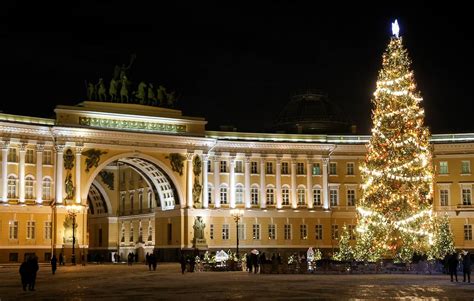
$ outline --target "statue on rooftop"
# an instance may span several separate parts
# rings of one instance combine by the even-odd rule
[[[165,103],[165,98],[167,93],[166,92],[166,88],[160,85],[158,88],[157,93],[158,105],[164,105]]]
[[[138,86],[138,90],[136,93],[136,97],[140,104],[145,104],[147,88],[147,86],[145,82],[141,81]]]
[[[124,64],[123,63],[120,69],[120,73],[119,77],[121,80],[125,77],[128,77],[128,72],[131,67],[132,66],[134,61],[136,58],[136,54],[132,54],[134,55],[131,55],[130,62],[128,66],[124,66],[126,65]]]
[[[110,81],[109,94],[110,96],[112,101],[116,101],[117,100],[117,96],[119,83],[116,79],[112,78],[111,83]]]
[[[148,103],[150,105],[156,105],[156,100],[157,100],[155,95],[154,88],[152,83],[149,83],[148,86],[148,95],[147,93]]]
[[[121,80],[120,98],[121,102],[129,102],[129,94],[128,87],[129,81],[128,81],[126,76],[124,76]]]
[[[96,91],[95,87],[92,83],[88,83],[87,92],[88,100],[95,100],[96,98]]]
[[[106,94],[106,89],[105,84],[102,78],[100,78],[98,84],[97,83],[96,88],[98,92],[98,100],[103,101],[105,101],[107,97]]]

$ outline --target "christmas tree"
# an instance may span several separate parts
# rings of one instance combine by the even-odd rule
[[[350,235],[347,227],[344,225],[343,227],[341,236],[339,242],[339,250],[335,255],[334,253],[333,259],[337,261],[349,261],[353,260],[354,257],[352,248],[350,244]]]
[[[432,188],[432,158],[429,141],[430,133],[424,125],[424,111],[420,106],[422,99],[416,88],[413,72],[410,68],[411,63],[406,50],[403,46],[402,38],[398,36],[398,24],[396,20],[392,25],[394,33],[383,56],[382,69],[379,73],[376,91],[374,92],[372,117],[373,123],[372,136],[367,147],[366,161],[361,165],[362,185],[362,195],[357,204],[358,222],[357,230],[358,236],[356,250],[358,259],[374,261],[382,257],[390,257],[409,263],[414,253],[426,254],[433,241]]]
[[[430,258],[439,259],[444,259],[446,255],[455,252],[453,234],[450,228],[449,219],[447,214],[442,217],[437,217],[436,225],[437,225],[435,233],[436,233],[434,241],[433,246],[430,250],[429,255]]]

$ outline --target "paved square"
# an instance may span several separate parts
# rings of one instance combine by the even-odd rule
[[[111,300],[230,300],[238,299],[245,300],[328,299],[366,299],[391,298],[409,300],[423,298],[474,300],[474,284],[460,283],[450,283],[448,275],[402,275],[398,274],[382,275],[277,275],[251,274],[244,272],[206,272],[181,274],[179,265],[174,263],[159,264],[157,271],[149,271],[145,265],[139,264],[131,266],[123,265],[96,265],[59,267],[56,274],[52,275],[49,266],[41,265],[37,280],[36,291],[23,293],[17,266],[0,267],[0,300],[88,300],[92,299]],[[462,276],[458,279],[462,281]]]

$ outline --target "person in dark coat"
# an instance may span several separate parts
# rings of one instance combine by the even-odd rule
[[[29,266],[27,260],[26,260],[20,265],[19,272],[21,277],[22,287],[23,285],[23,289],[25,292],[28,285],[29,285],[30,279],[30,273]]]
[[[184,274],[186,269],[186,259],[184,255],[181,255],[180,261],[182,274]]]
[[[156,271],[157,265],[157,258],[155,254],[153,253],[149,256],[149,260],[150,260],[153,267],[153,270]]]
[[[254,271],[254,273],[257,273],[258,271],[259,262],[259,258],[257,254],[253,254],[253,252],[251,256],[252,258],[252,263]]]
[[[462,264],[463,268],[463,282],[466,282],[466,277],[468,281],[469,284],[470,282],[471,266],[471,262],[470,253],[466,251],[464,251],[463,254]]]
[[[457,276],[457,272],[458,260],[457,255],[454,251],[449,257],[448,262],[448,266],[451,279],[451,282],[453,282],[453,277],[454,275],[457,283],[458,281]]]
[[[36,256],[32,256],[28,261],[29,270],[30,274],[29,289],[30,291],[34,291],[35,289],[35,285],[37,272],[39,269],[38,261],[38,257]]]
[[[53,255],[52,259],[51,257],[51,262],[52,274],[54,275],[57,268],[57,260],[56,255]]]
[[[251,273],[252,271],[252,267],[251,254],[247,253],[246,256],[246,267],[248,272]]]

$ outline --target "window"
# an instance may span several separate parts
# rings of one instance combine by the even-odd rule
[[[212,224],[210,224],[210,239],[213,240],[214,238],[214,225]]]
[[[257,162],[253,161],[251,163],[251,173],[253,174],[257,174],[258,172]]]
[[[235,173],[243,173],[243,162],[241,161],[235,161]]]
[[[124,212],[125,208],[125,193],[123,193],[125,192],[121,193],[121,200],[122,208],[122,212]]]
[[[207,172],[210,172],[208,173],[212,172],[212,165],[211,160],[208,160],[207,163]]]
[[[168,244],[171,244],[172,242],[172,223],[168,223],[167,226],[167,239]]]
[[[245,238],[245,224],[239,223],[238,234],[239,240],[244,240]]]
[[[355,234],[356,234],[355,231],[355,225],[348,225],[348,229],[347,227],[349,234],[349,238],[350,240],[354,240],[356,239]]]
[[[9,148],[8,155],[8,162],[17,162],[17,152],[16,148]]]
[[[330,196],[329,194],[330,200],[330,205],[333,206],[338,206],[338,190],[336,189],[330,189]]]
[[[51,198],[51,185],[52,187],[51,179],[47,178],[45,178],[43,179],[42,188],[42,194],[43,200],[50,200]]]
[[[266,162],[266,174],[273,174],[273,162]]]
[[[285,224],[284,227],[284,239],[287,240],[291,240],[292,238],[292,233],[291,224]]]
[[[227,204],[227,187],[224,186],[220,188],[220,192],[221,204]]]
[[[316,226],[315,224],[315,239],[318,240],[322,240],[323,238],[323,226],[321,224],[317,224]]]
[[[138,195],[139,202],[138,206],[139,204],[139,211],[142,212],[143,206],[143,193],[141,190]]]
[[[320,206],[322,205],[321,198],[321,189],[317,188],[316,188],[314,189],[313,190],[313,205],[316,206]]]
[[[353,189],[348,189],[347,192],[347,206],[355,206],[355,190]]]
[[[15,198],[17,197],[16,192],[17,189],[16,188],[17,180],[15,176],[12,175],[8,177],[8,198]]]
[[[26,238],[29,239],[35,239],[35,221],[27,221],[27,233]]]
[[[50,221],[46,221],[44,224],[44,238],[45,240],[49,240],[52,239],[52,222]]]
[[[259,201],[259,189],[256,187],[252,187],[251,190],[251,204],[254,205],[258,205]]]
[[[470,168],[470,161],[462,161],[461,164],[461,173],[464,174],[469,174],[471,173]]]
[[[320,163],[314,163],[312,167],[312,175],[320,175],[321,173]]]
[[[121,242],[125,242],[125,227],[123,223],[122,222],[121,235]]]
[[[212,185],[209,184],[208,187],[208,203],[211,204],[213,203],[213,189]]]
[[[46,165],[51,165],[52,163],[52,152],[49,150],[45,150],[43,153],[43,164]]]
[[[132,242],[134,241],[134,231],[132,222],[130,222],[130,232],[129,241]]]
[[[347,166],[347,171],[346,169],[347,175],[354,175],[354,163],[350,162],[352,163],[347,163],[346,168]]]
[[[268,239],[271,240],[275,240],[276,238],[276,226],[274,224],[270,224],[269,226],[268,224]]]
[[[29,176],[27,176],[25,180],[25,198],[28,199],[33,199],[33,192],[34,182],[33,177]]]
[[[289,166],[288,162],[282,162],[281,169],[281,173],[286,175],[289,174]]]
[[[463,188],[462,191],[462,195],[463,205],[471,205],[471,188]]]
[[[26,150],[25,163],[34,163],[34,150],[32,149],[28,149]]]
[[[252,232],[254,241],[255,240],[260,240],[260,225],[258,224],[253,224],[253,230]]]
[[[243,204],[243,193],[244,195],[243,186],[241,185],[237,185],[236,187],[235,194],[235,198],[236,204]]]
[[[297,174],[302,175],[304,174],[304,163],[298,162],[297,165]]]
[[[270,187],[266,189],[266,204],[269,205],[273,205],[274,203],[274,189],[271,187]]]
[[[18,221],[9,221],[9,239],[18,239]]]
[[[305,197],[305,188],[301,187],[302,188],[298,188],[297,192],[298,200],[298,205],[300,206],[304,206],[306,204]]]
[[[282,205],[290,205],[289,200],[289,188],[287,187],[283,187],[282,190]]]
[[[301,225],[300,226],[300,239],[302,240],[306,240],[307,238],[307,225],[303,224]]]
[[[440,205],[443,206],[448,206],[449,204],[449,194],[447,189],[440,189]]]
[[[149,225],[148,228],[148,234],[147,241],[152,241],[152,237],[153,229],[151,225]]]
[[[134,192],[131,192],[129,196],[130,206],[131,213],[133,213],[134,205]]]
[[[225,161],[220,161],[220,172],[222,173],[226,173],[227,171],[227,162]]]
[[[147,193],[148,207],[148,208],[152,208],[153,206],[153,197],[152,192],[150,189]]]
[[[228,240],[229,238],[229,226],[228,224],[224,224],[222,227],[222,240]]]
[[[337,163],[333,162],[332,161],[329,165],[329,174],[332,175],[337,175]]]
[[[339,232],[338,225],[332,225],[331,228],[331,236],[333,240],[337,240],[339,237]]]
[[[448,162],[444,161],[441,161],[439,162],[440,166],[439,174],[448,174]]]
[[[472,225],[468,224],[470,225],[465,224],[464,227],[464,240],[473,240],[472,235]]]

